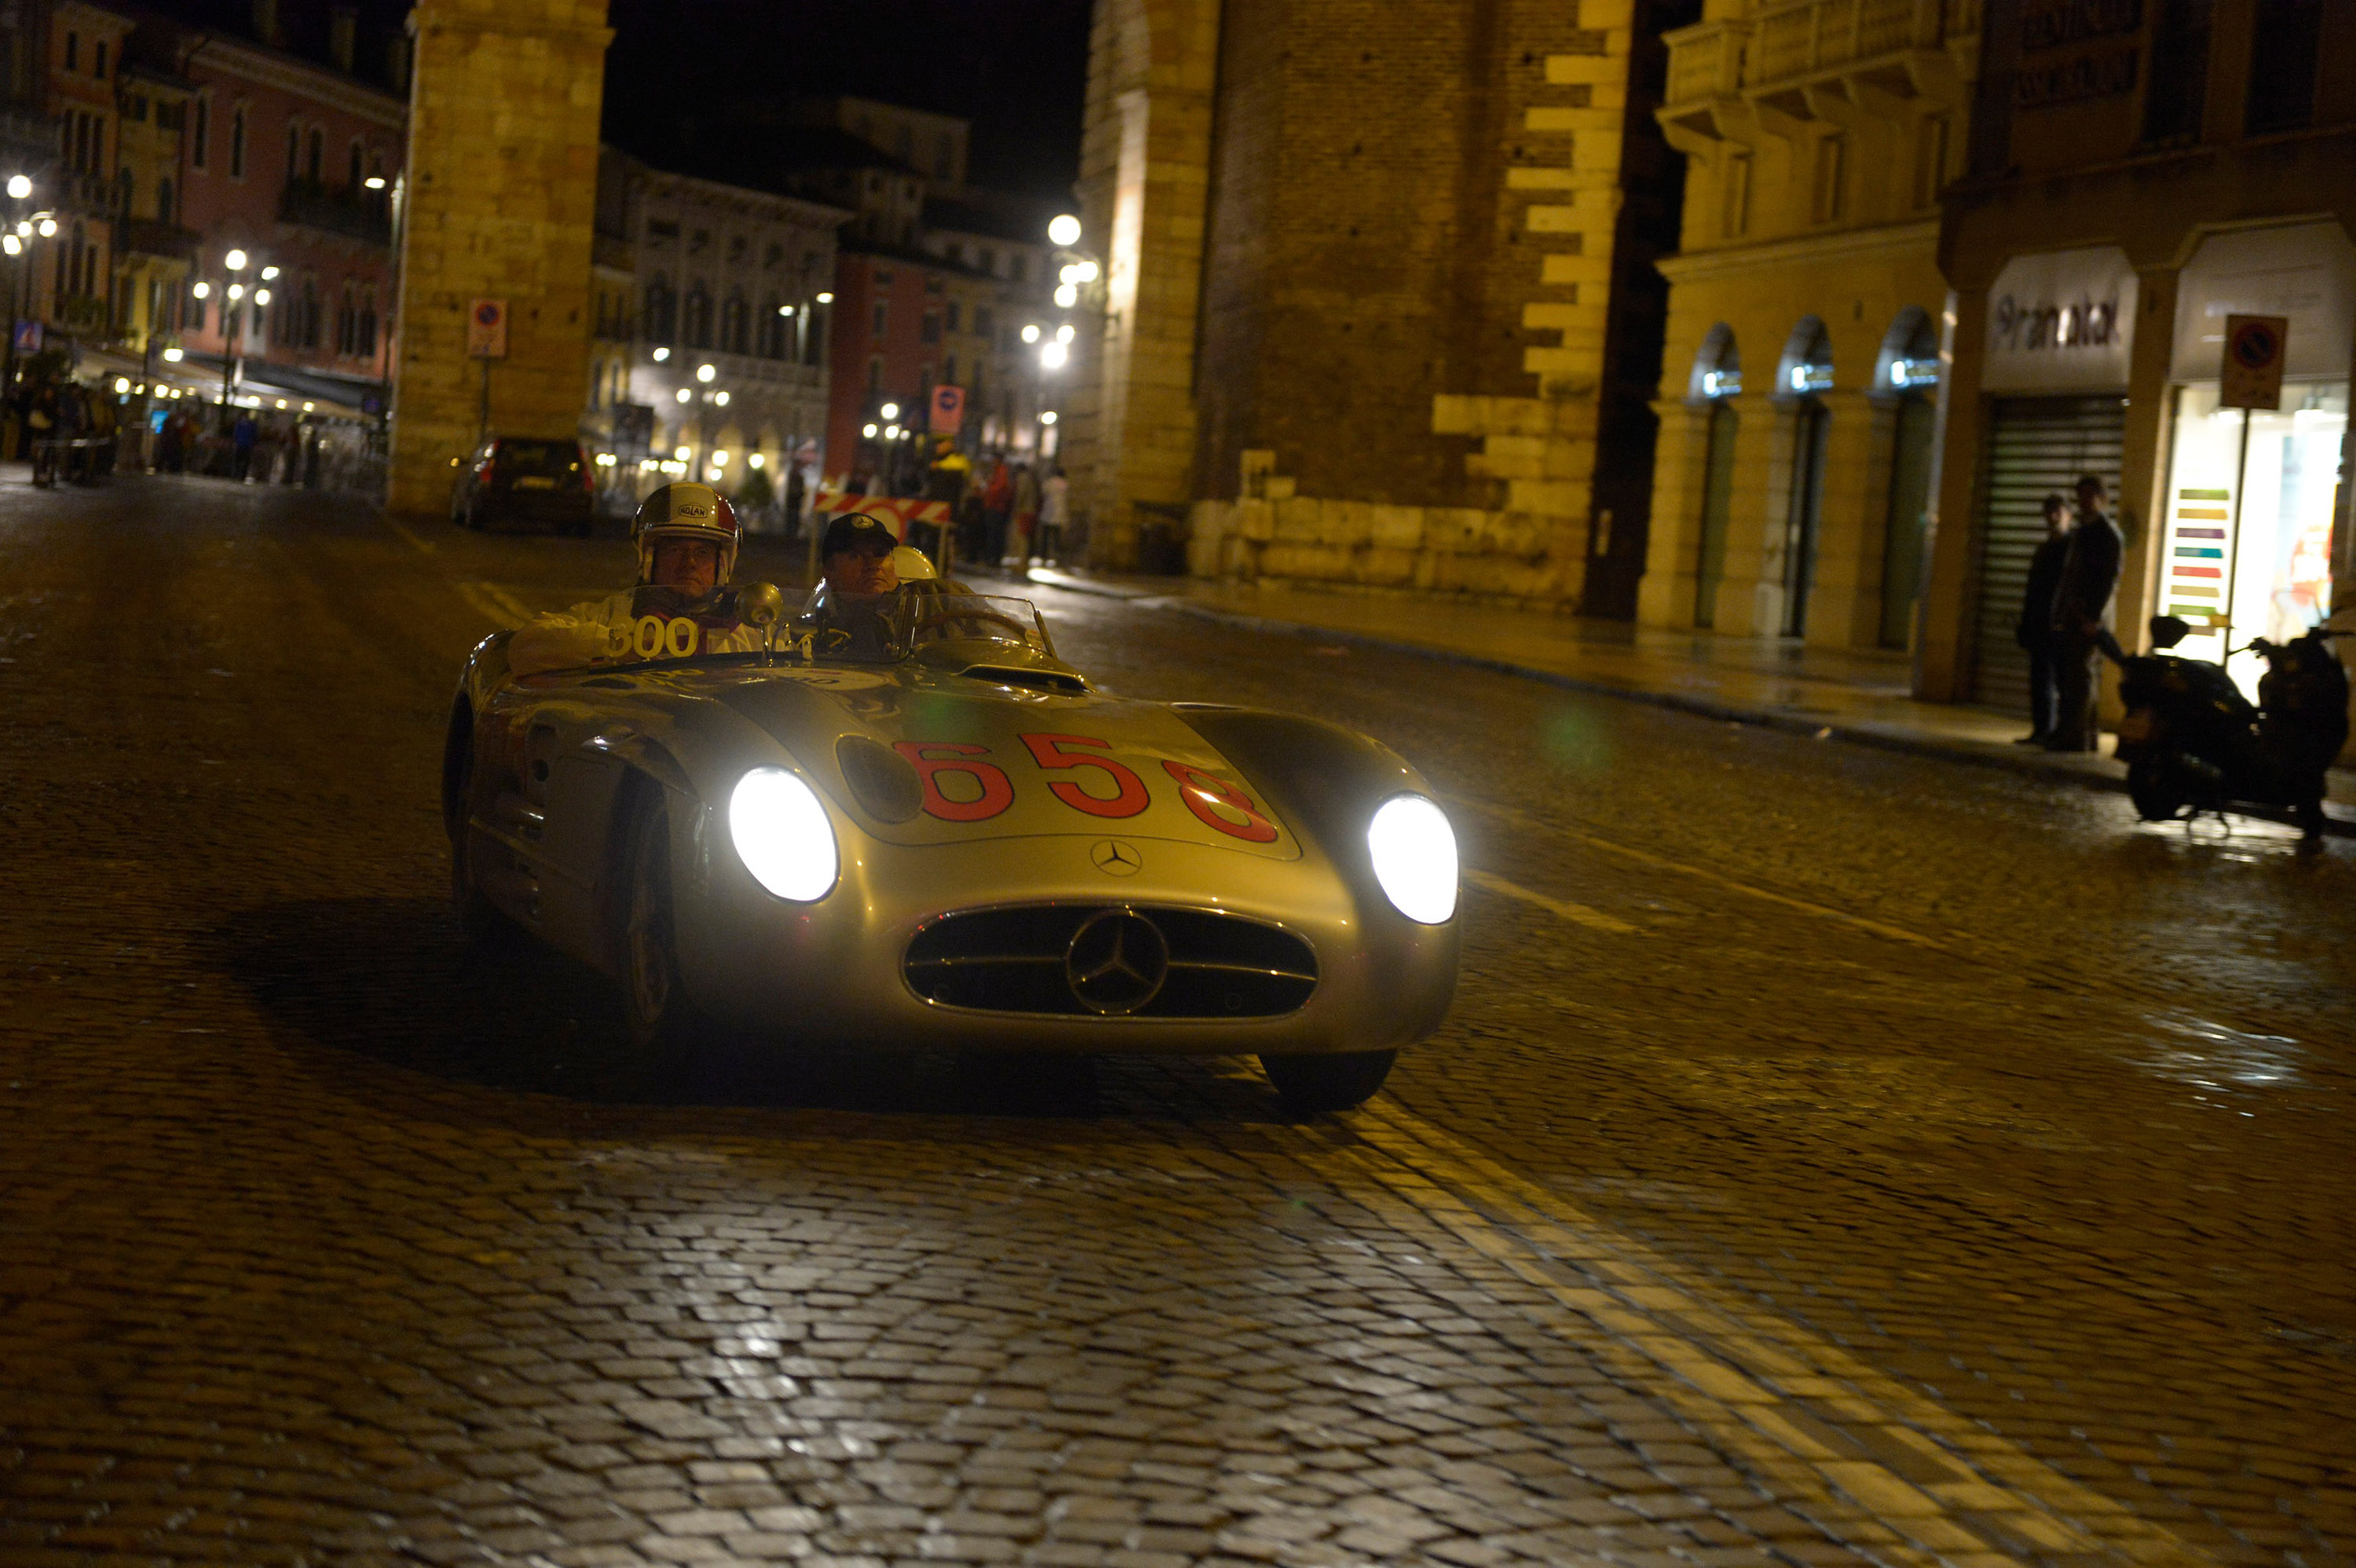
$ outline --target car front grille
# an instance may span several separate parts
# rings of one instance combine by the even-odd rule
[[[939,1006],[1034,1015],[1195,1019],[1268,1018],[1298,1011],[1317,987],[1315,953],[1303,939],[1270,924],[1226,913],[1154,906],[1055,905],[1009,908],[945,915],[927,923],[911,939],[903,965],[907,982],[918,996]]]

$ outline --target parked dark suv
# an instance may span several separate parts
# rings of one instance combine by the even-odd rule
[[[590,533],[594,496],[594,474],[581,446],[573,440],[493,436],[485,441],[468,458],[453,461],[462,471],[454,488],[451,509],[453,524],[474,529],[518,521],[552,524],[558,532],[581,537]]]

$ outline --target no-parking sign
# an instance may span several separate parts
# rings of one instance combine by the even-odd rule
[[[937,435],[956,435],[959,430],[962,418],[964,396],[962,388],[954,384],[944,383],[934,388],[931,395],[930,421],[930,432]]]
[[[508,356],[508,308],[506,300],[477,299],[471,303],[468,317],[467,352],[470,357],[483,358],[502,358]]]
[[[2220,407],[2265,410],[2278,410],[2286,357],[2288,318],[2278,315],[2228,315],[2226,321]]]

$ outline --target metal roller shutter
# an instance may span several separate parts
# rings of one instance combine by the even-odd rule
[[[1982,487],[1981,552],[1977,567],[1977,608],[1972,694],[1977,703],[2027,711],[2028,660],[2015,637],[2030,557],[2044,536],[2042,497],[2056,491],[2070,496],[2079,475],[2101,475],[2115,494],[2124,439],[2126,400],[2103,398],[1998,400],[1994,407],[1987,465]]]

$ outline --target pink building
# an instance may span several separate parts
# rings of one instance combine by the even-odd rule
[[[389,375],[395,287],[394,222],[401,199],[407,108],[404,99],[350,75],[247,40],[176,29],[166,35],[172,69],[190,88],[180,143],[177,223],[198,238],[179,311],[177,339],[189,361],[219,363],[237,345],[249,390],[347,391],[351,408],[368,401]],[[291,382],[276,372],[302,373]]]

